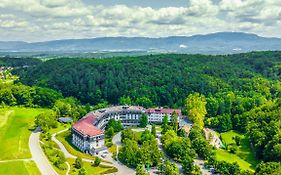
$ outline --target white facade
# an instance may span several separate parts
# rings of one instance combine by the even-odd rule
[[[165,115],[169,116],[168,117],[168,121],[170,121],[171,117],[171,114],[157,113],[150,113],[152,114],[148,114],[148,121],[151,123],[155,123],[153,122],[160,123],[162,122]]]
[[[82,151],[85,152],[94,149],[98,149],[104,147],[105,143],[104,142],[104,135],[98,135],[94,137],[81,136],[81,135],[76,132],[75,135],[73,131],[72,138],[72,143],[78,148]]]
[[[107,124],[110,119],[120,120],[124,126],[135,126],[139,125],[140,118],[143,114],[147,114],[149,123],[161,123],[165,115],[169,116],[168,117],[168,121],[170,121],[172,113],[176,110],[170,109],[151,109],[146,111],[144,108],[137,106],[116,106],[102,109],[101,109],[88,113],[92,116],[94,116],[94,120],[90,123],[95,129],[95,127],[99,129],[104,130]],[[76,147],[85,152],[97,149],[104,147],[104,134],[92,136],[90,137],[86,135],[82,134],[85,130],[78,131],[72,128],[72,142]],[[180,114],[180,110],[177,110],[177,113]]]

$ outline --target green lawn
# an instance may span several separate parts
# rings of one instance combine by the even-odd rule
[[[73,145],[72,146],[71,139],[71,132],[69,131],[67,131],[57,135],[56,138],[64,145],[68,152],[76,156],[83,158],[92,159],[90,160],[95,160],[95,157],[92,156],[87,154],[83,153],[79,150]]]
[[[71,142],[71,131],[67,131],[62,133],[61,133],[56,136],[56,137],[65,147],[69,153],[78,157],[89,159],[91,160],[95,160],[95,157],[88,154],[86,154],[82,152],[74,146]],[[108,163],[113,163],[108,161],[102,159],[102,161]]]
[[[58,127],[57,128],[53,128],[48,131],[50,134],[53,134],[66,129],[71,127],[71,124],[68,124],[58,123]]]
[[[31,133],[34,126],[34,122],[35,116],[47,110],[45,109],[22,108],[20,107],[14,107],[10,108],[0,109],[0,113],[2,114],[4,113],[8,111],[12,111],[8,117],[3,125],[0,129],[0,160],[16,159],[25,158],[31,158],[31,154],[29,150],[28,145],[29,137]],[[2,115],[1,117],[2,118],[6,118]]]
[[[33,161],[18,161],[16,162],[10,162],[0,163],[0,174],[3,175],[40,175],[40,173],[37,167]]]
[[[248,136],[246,136],[234,131],[227,131],[229,132],[221,133],[220,135],[224,144],[227,144],[228,146],[235,145],[235,141],[232,138],[236,136],[240,137],[241,139],[241,143],[237,150],[235,154],[232,154],[225,150],[223,150],[219,149],[217,152],[217,156],[218,160],[224,160],[230,162],[234,162],[236,161],[241,167],[242,168],[246,170],[247,169],[254,169],[257,164],[258,164],[258,160],[255,157],[253,150],[251,149],[249,140]]]
[[[89,174],[106,174],[110,173],[117,172],[117,169],[115,167],[105,166],[101,165],[97,167],[92,166],[92,164],[88,162],[83,161],[85,162],[83,162],[83,167],[84,167],[88,175]],[[69,175],[78,175],[78,170],[74,167],[75,159],[67,159],[67,160],[69,163],[71,167],[71,169]]]
[[[0,128],[4,126],[7,122],[10,115],[13,115],[11,114],[15,111],[11,110],[4,110],[4,109],[0,111]]]

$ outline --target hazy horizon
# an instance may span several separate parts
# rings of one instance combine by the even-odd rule
[[[187,36],[220,32],[240,32],[253,33],[265,37],[281,37],[281,1],[277,0],[269,0],[265,1],[259,0],[235,0],[231,1],[227,0],[182,0],[172,1],[166,0],[142,1],[122,0],[118,1],[110,0],[106,1],[96,0],[16,0],[12,1],[8,0],[0,0],[0,41],[18,41],[35,42],[66,39],[75,39],[124,36],[125,37],[148,37]]]

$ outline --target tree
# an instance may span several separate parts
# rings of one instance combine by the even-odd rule
[[[256,170],[255,175],[279,175],[281,171],[281,163],[279,162],[266,162],[268,163],[261,162],[261,163],[257,165]]]
[[[149,175],[149,173],[145,171],[147,170],[144,169],[144,166],[142,164],[138,164],[137,168],[136,169],[136,175]]]
[[[143,113],[140,118],[140,125],[139,123],[140,127],[145,128],[147,126],[148,122],[148,116],[147,115]]]
[[[119,104],[122,105],[131,105],[132,103],[132,101],[130,97],[128,96],[123,96],[119,98]]]
[[[172,163],[168,161],[165,162],[164,170],[164,174],[167,175],[179,175],[178,168],[176,165],[177,164]]]
[[[189,119],[197,126],[201,129],[205,128],[204,127],[204,118],[207,113],[206,108],[206,100],[204,95],[200,95],[199,93],[193,93],[195,94],[190,94],[186,100],[186,107]]]
[[[134,132],[131,130],[133,129],[127,128],[121,132],[121,142],[124,143],[125,139],[134,140],[134,141],[138,141],[139,139],[138,135]]]
[[[199,166],[198,165],[194,165],[193,168],[192,173],[190,174],[195,175],[202,175],[202,172]]]
[[[123,127],[121,121],[120,120],[110,119],[107,124],[106,129],[109,129],[111,126],[113,128],[114,132],[118,132],[122,130]]]
[[[234,139],[237,146],[240,146],[241,140],[241,138],[239,136],[235,136]]]
[[[168,118],[167,114],[166,116],[165,114],[162,120],[162,125],[161,126],[162,130],[161,133],[164,134],[168,131],[169,127]]]
[[[140,97],[136,99],[136,104],[137,104],[144,107],[144,108],[148,108],[152,106],[152,101],[147,97]]]
[[[194,165],[193,162],[194,162],[192,158],[188,156],[185,156],[182,162],[181,163],[183,169],[186,175],[193,175],[192,173]]]
[[[83,163],[81,157],[77,157],[75,160],[75,168],[77,169],[81,169],[83,167]]]
[[[178,117],[176,113],[174,111],[171,116],[171,123],[173,128],[176,133],[177,133],[178,129]]]
[[[232,122],[230,114],[224,114],[224,115],[216,117],[216,118],[218,121],[217,125],[216,127],[219,132],[224,132],[228,131],[232,129]]]
[[[81,168],[80,170],[79,168],[78,175],[86,175],[87,173],[85,169],[84,168]]]
[[[101,162],[101,158],[97,157],[96,158],[94,162],[94,166],[96,167],[99,166]]]
[[[36,116],[35,119],[35,125],[39,127],[44,131],[42,132],[47,132],[48,130],[52,128],[56,128],[58,124],[57,119],[56,113],[53,111],[49,111],[42,113]]]
[[[111,127],[105,130],[105,137],[108,138],[112,138],[114,134],[114,130],[113,127]]]
[[[85,109],[88,114],[91,110],[91,106],[88,102],[85,106]]]
[[[119,152],[118,157],[119,160],[123,163],[127,165],[132,167],[136,167],[141,161],[141,156],[139,148],[139,146],[135,140],[132,140],[125,138],[123,145]]]
[[[152,133],[148,131],[150,130],[144,130],[146,131],[142,132],[140,139],[140,142],[141,144],[145,142],[146,141],[154,140],[155,138],[152,134]]]
[[[155,137],[156,137],[156,127],[153,123],[151,130],[151,134]]]
[[[39,87],[35,87],[36,95],[34,96],[33,103],[40,106],[45,107],[52,107],[56,101],[56,100],[61,99],[63,98],[62,94],[52,89]]]

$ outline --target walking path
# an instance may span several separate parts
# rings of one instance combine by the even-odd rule
[[[66,158],[71,158],[75,159],[78,157],[68,152],[64,145],[56,138],[56,134],[57,135],[61,133],[65,132],[69,129],[65,129],[63,130],[62,130],[56,133],[52,134],[52,140],[59,146],[60,152],[61,150],[64,154]],[[94,161],[94,160],[83,158],[81,159],[84,161],[93,163]],[[112,164],[104,162],[101,162],[102,165],[111,166],[112,166]]]
[[[18,159],[4,160],[0,160],[0,163],[12,162],[23,161],[31,161],[34,159],[30,158],[25,158],[27,159]]]
[[[106,160],[111,161],[116,168],[118,168],[118,172],[114,174],[119,175],[133,175],[135,174],[135,170],[131,168],[130,168],[123,164],[118,160],[118,156],[117,156],[117,160],[115,160],[112,158],[112,154],[108,155],[110,156],[107,156]],[[119,146],[122,146],[121,139],[121,132],[117,133],[112,139],[112,143],[116,145],[117,152],[116,156],[117,154],[118,155]]]
[[[39,128],[36,128],[32,133],[30,136],[29,141],[29,146],[32,156],[32,161],[33,159],[39,169],[42,175],[58,175],[57,173],[51,165],[45,155],[40,145],[40,141],[39,136],[40,138],[40,133],[41,133]]]
[[[134,175],[135,173],[136,172],[132,169],[131,169],[124,165],[120,162],[113,159],[111,154],[110,153],[107,157],[103,158],[101,158],[110,162],[112,162],[112,164],[104,162],[101,163],[101,165],[112,166],[116,167],[118,170],[118,172],[111,174],[118,175]],[[64,145],[58,140],[57,141],[56,135],[64,132],[68,130],[69,129],[65,129],[65,130],[60,131],[52,135],[52,140],[59,146],[60,150],[64,153],[67,158],[77,158],[77,156],[73,155],[67,151]],[[121,145],[121,132],[117,134],[118,136],[116,137],[120,137],[120,139],[116,139],[118,143],[118,140],[120,140],[120,144],[118,145]],[[93,160],[83,158],[82,160],[88,162],[93,162]],[[115,143],[117,142],[112,142]]]
[[[70,167],[71,168],[69,163],[67,161],[66,164],[68,168],[66,174],[67,175],[68,175],[70,171]]]

